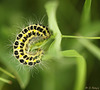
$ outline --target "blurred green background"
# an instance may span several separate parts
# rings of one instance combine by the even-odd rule
[[[46,15],[44,19],[43,18],[44,23],[42,24],[48,25],[48,20],[46,12],[44,6],[47,1],[48,3],[48,0],[0,0],[0,67],[1,67],[10,72],[16,76],[16,79],[12,79],[7,76],[2,72],[0,72],[0,76],[10,80],[12,81],[12,84],[10,85],[0,81],[0,90],[51,90],[74,90],[75,79],[76,71],[76,61],[72,58],[63,58],[62,61],[61,65],[60,63],[53,60],[47,62],[46,66],[47,67],[42,70],[43,69],[36,69],[31,72],[31,73],[22,69],[18,71],[16,70],[18,69],[16,66],[17,60],[14,60],[14,57],[12,57],[12,49],[11,45],[15,38],[16,34],[20,31],[23,26],[24,25],[28,24],[29,20],[34,23],[35,21],[40,20],[45,15]],[[72,35],[93,36],[100,36],[100,1],[98,0],[93,0],[91,6],[90,21],[82,26],[81,24],[83,8],[85,0],[58,0],[59,4],[56,15],[57,18],[57,22],[62,34],[67,35]],[[78,51],[81,55],[83,55],[86,60],[87,65],[86,82],[86,87],[95,87],[100,88],[100,40],[90,40],[90,45],[86,42],[82,42],[76,39],[63,39],[61,45],[62,50],[74,50]]]

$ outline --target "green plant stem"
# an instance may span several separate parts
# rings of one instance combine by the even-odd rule
[[[100,37],[90,37],[78,36],[74,36],[66,35],[62,35],[62,38],[71,38],[84,39],[100,39]]]
[[[45,8],[48,16],[48,22],[50,30],[54,31],[53,32],[54,37],[55,35],[55,40],[53,42],[50,46],[48,51],[49,55],[54,56],[52,57],[60,58],[61,56],[59,52],[61,48],[60,45],[61,47],[61,33],[58,26],[56,19],[56,12],[58,5],[58,1],[57,0],[55,1],[49,1],[45,4]]]
[[[6,83],[10,84],[13,83],[9,80],[2,78],[0,78],[0,81],[2,81]]]
[[[84,90],[86,77],[86,62],[83,57],[84,56],[81,56],[76,59],[77,64],[77,68],[76,79],[75,86],[74,90]]]
[[[16,77],[2,68],[0,66],[0,71],[13,78],[14,78]]]
[[[89,50],[92,54],[98,58],[99,61],[100,59],[100,48],[95,45],[91,42],[89,40],[83,39],[82,40],[78,39],[81,44]]]
[[[76,68],[77,66],[76,77],[75,86],[73,90],[84,90],[85,84],[86,74],[86,70],[87,66],[86,68],[86,62],[83,56],[82,56],[77,52],[74,50],[65,50],[67,51],[63,51],[61,52],[62,56],[67,57],[72,57],[76,58]]]

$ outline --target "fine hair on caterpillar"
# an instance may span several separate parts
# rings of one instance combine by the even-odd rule
[[[44,24],[45,19],[43,19],[47,16],[46,15],[45,13],[42,17],[40,17],[34,14],[31,15],[33,16],[28,18],[27,16],[27,18],[23,17],[21,17],[22,22],[19,23],[18,22],[17,27],[22,30],[25,26],[35,24],[35,23],[38,24],[43,24],[44,26],[45,22]],[[47,26],[47,25],[46,24],[46,26]]]
[[[19,33],[18,35],[17,33],[15,40],[13,44],[13,55],[19,62],[18,68],[19,67],[20,67],[19,70],[22,66],[23,69],[26,65],[27,66],[30,68],[31,71],[31,68],[35,68],[38,64],[41,69],[43,65],[44,66],[42,62],[42,56],[43,56],[45,52],[44,48],[40,47],[44,41],[45,40],[49,39],[51,35],[50,31],[49,31],[47,26],[45,26],[42,24],[39,23],[43,22],[44,15],[43,17],[40,21],[40,22],[34,24],[31,22],[28,23],[30,24],[26,25],[25,26]],[[28,20],[30,21],[32,20]]]
[[[45,14],[40,18],[34,14],[33,15],[34,19],[34,23],[35,23],[40,24],[44,24],[44,20],[46,19],[44,19],[46,16],[46,14]],[[32,19],[30,19],[28,20],[29,24],[29,25],[33,24],[32,20],[31,22]]]
[[[34,66],[30,66],[28,67],[24,65],[17,62],[17,63],[16,67],[18,72],[20,72],[20,71],[24,73],[24,71],[29,71],[27,72],[31,73],[32,77],[37,76],[33,74],[37,74],[41,71],[39,70],[46,71],[44,70],[49,70],[49,65],[48,61],[43,61],[38,64]]]
[[[16,65],[16,69],[17,69],[17,71],[24,71],[24,70],[27,70],[30,71],[31,73],[34,73],[33,71],[35,71],[35,73],[38,72],[38,69],[41,69],[41,70],[48,69],[48,66],[47,66],[47,61],[42,61],[42,56],[44,56],[45,57],[45,54],[46,53],[44,49],[44,47],[41,47],[36,45],[34,45],[38,43],[39,43],[38,40],[40,40],[40,42],[43,42],[41,40],[45,41],[44,40],[47,40],[50,36],[48,38],[44,38],[45,35],[43,36],[43,39],[41,39],[42,37],[39,37],[37,38],[38,37],[32,39],[30,43],[27,43],[29,44],[32,45],[32,42],[34,42],[35,44],[34,43],[32,48],[30,48],[32,51],[31,52],[35,52],[34,49],[37,49],[38,51],[39,49],[36,48],[40,47],[40,50],[43,50],[43,55],[38,58],[41,58],[41,61],[40,62],[34,65],[31,65],[29,66],[29,65],[27,65],[25,66],[24,64],[18,62],[17,59],[14,57],[14,54],[12,52],[13,51],[13,48],[12,48],[14,43],[15,43],[15,40],[16,40],[16,36],[18,36],[20,32],[22,32],[23,29],[29,26],[36,24],[36,25],[41,25],[41,27],[43,26],[43,27],[48,28],[48,27],[43,24],[43,23],[41,23],[41,22],[43,22],[43,19],[44,17],[41,19],[41,22],[40,21],[37,21],[35,22],[34,21],[30,19],[29,23],[28,20],[26,22],[24,21],[26,24],[21,24],[20,22],[19,25],[17,27],[15,27],[15,25],[13,26],[13,29],[10,30],[10,33],[8,38],[10,38],[5,42],[5,46],[4,47],[7,48],[8,51],[10,53],[9,60],[11,60],[8,63],[10,63]],[[37,32],[36,32],[36,35],[37,35]],[[18,29],[16,30],[16,28]],[[50,35],[49,33],[48,35]],[[37,47],[35,48],[35,46]],[[38,54],[40,54],[39,52]],[[27,51],[30,52],[27,50]],[[45,30],[47,30],[45,29]],[[37,39],[35,40],[35,39]],[[30,47],[28,46],[28,47]],[[27,67],[27,69],[26,68]],[[32,22],[31,21],[32,21]],[[27,23],[26,22],[27,22]],[[31,22],[31,23],[30,23]],[[41,23],[41,24],[40,24]],[[49,32],[49,31],[48,31]],[[46,32],[47,33],[47,32]],[[33,41],[32,41],[33,40]],[[42,46],[42,45],[41,45]]]

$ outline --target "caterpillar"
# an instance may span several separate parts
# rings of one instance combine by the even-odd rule
[[[34,25],[30,25],[24,28],[17,36],[13,45],[13,54],[18,61],[22,64],[26,65],[31,66],[38,64],[41,62],[41,59],[44,53],[44,51],[40,48],[38,48],[34,49],[34,52],[30,51],[30,48],[29,48],[31,44],[37,44],[39,41],[47,39],[50,37],[50,31],[47,29],[49,28],[40,24],[32,24]]]

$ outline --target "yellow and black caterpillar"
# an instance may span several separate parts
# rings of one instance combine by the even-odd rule
[[[23,29],[17,36],[15,41],[13,45],[13,53],[14,55],[18,60],[21,64],[29,65],[30,66],[34,65],[38,63],[40,63],[41,59],[41,58],[43,55],[43,50],[40,48],[35,49],[35,52],[34,53],[30,51],[29,52],[29,48],[30,44],[35,43],[36,43],[42,40],[47,39],[50,37],[50,33],[47,27],[40,24],[34,24],[32,25],[31,25]]]

